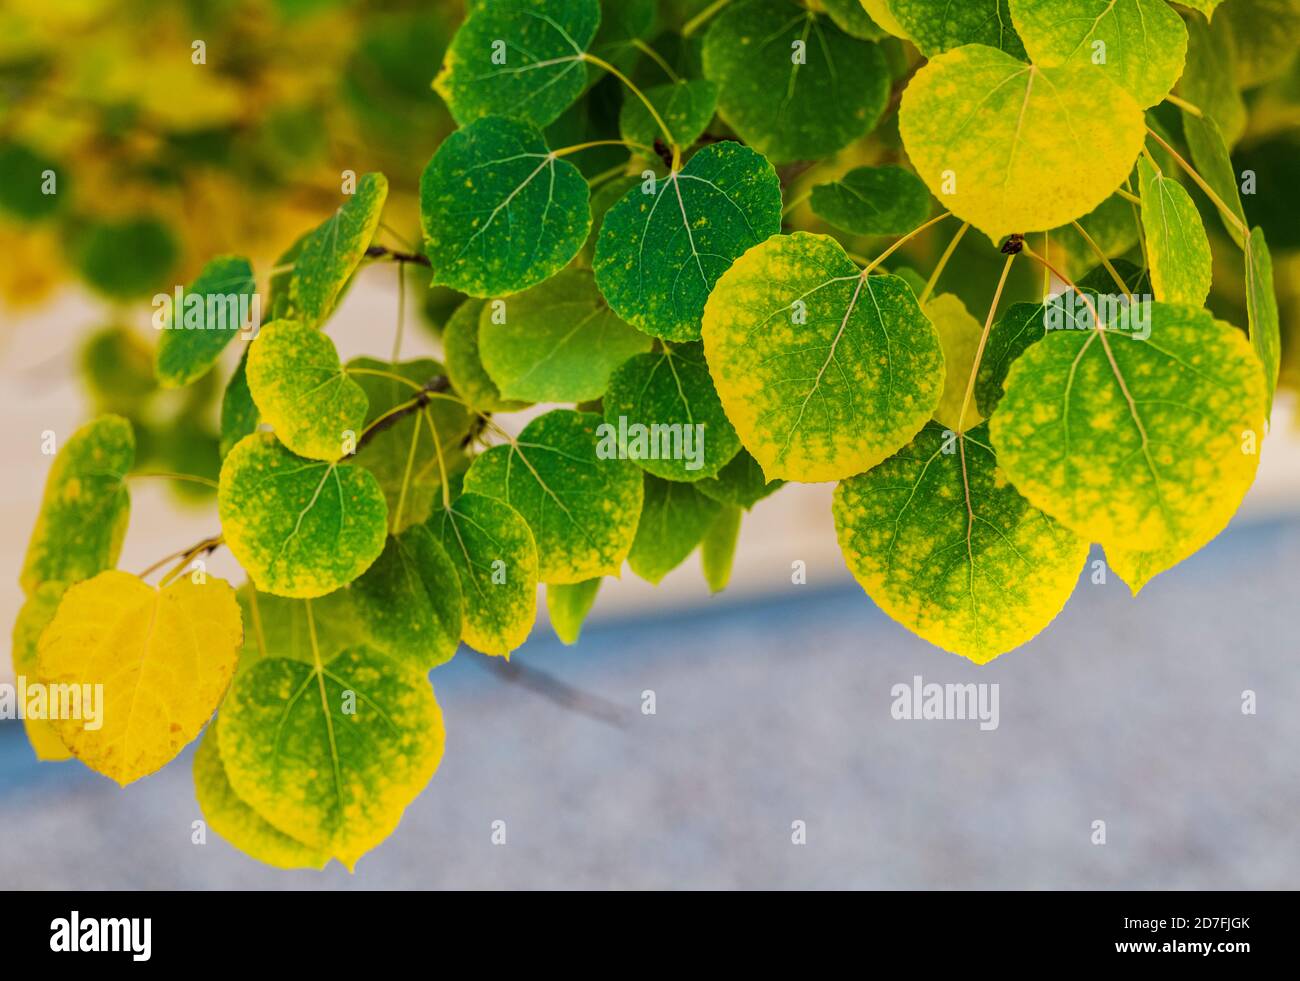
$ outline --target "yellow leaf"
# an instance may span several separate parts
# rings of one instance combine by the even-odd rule
[[[125,785],[162,767],[194,739],[216,709],[234,672],[242,639],[241,616],[234,592],[225,581],[209,577],[202,585],[185,578],[158,590],[129,573],[111,570],[69,588],[39,643],[38,668],[42,683],[71,687],[46,690],[50,698],[79,692],[82,708],[75,718],[60,718],[54,723],[71,752],[91,768]]]
[[[968,312],[960,299],[955,294],[942,294],[929,300],[923,311],[933,324],[939,335],[945,366],[945,380],[942,394],[934,418],[943,426],[954,431],[970,430],[983,421],[973,396],[964,418],[960,420],[961,410],[982,331],[980,323]]]

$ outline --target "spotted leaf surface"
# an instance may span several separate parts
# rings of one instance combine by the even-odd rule
[[[295,454],[312,459],[330,461],[339,459],[361,434],[367,415],[368,403],[365,391],[344,371],[332,340],[319,331],[296,322],[281,320],[264,326],[250,347],[246,371],[249,389],[261,416],[274,430],[278,439]]]
[[[1148,259],[1156,300],[1200,306],[1205,302],[1210,290],[1212,259],[1208,240],[1199,212],[1187,191],[1177,181],[1164,177],[1143,157],[1138,164],[1142,221],[1146,234]]]
[[[48,686],[65,685],[80,692],[87,686],[103,686],[99,719],[84,710],[79,718],[65,715],[54,724],[71,752],[88,766],[124,785],[161,768],[197,735],[219,705],[234,672],[242,639],[241,617],[233,589],[222,580],[209,576],[200,584],[185,576],[160,590],[127,573],[111,570],[69,588],[39,642],[39,676]]]
[[[447,136],[422,174],[420,187],[421,217],[427,255],[433,266],[433,284],[449,286],[475,297],[489,297],[513,293],[543,281],[566,265],[582,247],[591,225],[588,185],[575,165],[552,154],[540,132],[527,124],[489,116]]]
[[[706,354],[724,407],[745,446],[769,478],[809,481],[837,480],[871,468],[907,443],[934,413],[943,387],[944,365],[938,334],[920,309],[910,287],[896,276],[863,276],[836,241],[826,236],[798,232],[775,237],[746,253],[722,278],[707,305],[703,337]]]
[[[183,291],[186,298],[179,309],[174,309],[170,321],[160,335],[155,358],[155,375],[164,387],[181,387],[199,379],[211,369],[226,347],[244,327],[241,302],[246,306],[256,288],[252,268],[248,260],[237,256],[222,256],[207,262],[197,278]]]
[[[930,57],[965,44],[976,43],[1000,49],[1014,57],[1027,60],[1025,46],[1016,30],[1008,0],[964,0],[954,3],[931,0],[886,0],[890,11],[908,36],[922,53]]]
[[[924,313],[934,326],[939,336],[945,364],[945,378],[941,396],[934,418],[943,426],[952,430],[970,430],[984,419],[973,397],[962,416],[963,404],[983,327],[966,309],[960,298],[952,294],[941,294],[930,299],[924,307]]]
[[[991,420],[991,438],[1010,481],[1032,502],[1080,534],[1109,548],[1148,552],[1203,541],[1207,529],[1220,529],[1239,505],[1254,476],[1258,461],[1247,434],[1262,435],[1266,389],[1260,365],[1241,332],[1192,307],[1153,303],[1150,311],[1149,338],[1114,328],[1054,331],[1024,352],[1007,376],[1006,393]]]
[[[381,173],[367,173],[360,178],[352,195],[326,220],[297,245],[288,286],[288,304],[293,319],[312,327],[320,325],[333,311],[344,289],[364,257],[378,227],[388,192],[388,181]],[[273,310],[275,316],[284,315]]]
[[[452,561],[460,580],[465,612],[461,639],[476,650],[492,656],[507,656],[526,640],[535,618],[538,575],[538,550],[528,523],[512,506],[494,498],[467,491],[446,508],[437,509],[426,525]]]
[[[526,520],[536,542],[540,580],[547,583],[573,583],[604,575],[617,575],[632,543],[642,502],[641,473],[633,463],[602,451],[599,415],[557,409],[530,422],[513,443],[492,447],[477,458],[466,475],[465,491],[503,501]]]
[[[722,142],[699,150],[679,172],[632,187],[606,214],[597,242],[593,266],[598,287],[621,319],[649,333],[670,340],[698,340],[703,310],[711,290],[736,257],[780,230],[781,194],[779,181],[771,164],[752,150],[733,142]]]
[[[261,433],[244,438],[228,455],[220,473],[218,505],[225,541],[259,590],[289,597],[309,598],[325,595],[359,577],[382,552],[386,538],[387,508],[377,480],[362,466],[306,460],[285,449],[271,434]]]
[[[693,79],[647,88],[644,93],[666,124],[673,140],[680,146],[689,148],[707,128],[715,113],[717,102],[717,85],[705,79]],[[656,139],[667,139],[646,106],[632,94],[623,101],[619,117],[619,127],[624,140],[652,148]]]
[[[1046,627],[1063,607],[1074,588],[1088,552],[1088,543],[1032,505],[1001,474],[985,425],[957,435],[932,422],[907,447],[871,471],[842,482],[835,491],[833,511],[838,540],[851,571],[873,601],[896,620],[931,643],[982,664],[1028,641]]]
[[[282,658],[267,658],[240,675],[223,706],[218,732],[220,753],[233,792],[270,825],[313,850],[335,857],[351,870],[359,858],[393,833],[406,807],[428,783],[441,759],[445,740],[442,716],[427,678],[362,645],[310,663]]]
[[[1145,132],[1142,112],[1136,102],[1095,66],[1050,68],[1028,65],[995,48],[968,44],[935,57],[917,73],[904,92],[899,119],[904,146],[918,173],[943,205],[996,240],[1011,232],[1022,233],[1057,227],[1092,211],[1123,182],[1140,150]],[[1104,120],[1104,125],[1078,126],[1076,120]]]

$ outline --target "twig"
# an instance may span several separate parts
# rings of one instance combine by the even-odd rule
[[[413,397],[409,404],[374,423],[359,439],[356,448],[357,453],[378,434],[390,428],[403,418],[419,411],[429,404],[432,395],[449,391],[450,381],[446,376],[438,375],[426,382]]]
[[[427,257],[419,253],[394,250],[382,245],[373,245],[368,247],[365,254],[367,258],[378,259],[388,259],[401,263],[409,263],[431,267],[431,262]]]

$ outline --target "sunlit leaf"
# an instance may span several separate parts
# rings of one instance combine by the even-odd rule
[[[571,584],[547,584],[545,595],[547,609],[551,624],[558,638],[566,645],[572,645],[578,642],[583,624],[595,601],[602,579],[599,577]]]
[[[1014,24],[1007,0],[962,0],[958,3],[942,2],[935,0],[887,0],[888,9],[906,34],[923,54],[930,57],[965,44],[976,43],[1000,49],[1014,57],[1027,60],[1025,46],[1017,32],[1020,21],[1018,15]]]
[[[730,581],[743,511],[740,507],[726,505],[721,508],[706,532],[701,542],[701,565],[711,593],[718,593],[725,589]]]
[[[1212,259],[1208,239],[1199,213],[1193,201],[1181,184],[1161,174],[1144,157],[1138,163],[1142,221],[1146,236],[1147,253],[1156,300],[1202,306],[1210,292]]]
[[[288,289],[292,318],[312,327],[320,325],[333,311],[344,288],[361,262],[375,235],[388,193],[388,181],[382,173],[367,173],[358,180],[354,194],[296,247]]]

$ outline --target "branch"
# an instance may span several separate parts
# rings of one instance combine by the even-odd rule
[[[406,406],[383,417],[361,435],[354,452],[358,452],[378,434],[390,428],[403,418],[420,411],[432,401],[429,395],[448,391],[450,387],[450,380],[445,375],[437,375],[427,381]]]
[[[414,252],[405,252],[394,250],[382,245],[372,245],[366,249],[366,258],[381,259],[389,259],[401,263],[409,263],[431,267],[431,263],[427,256]]]

